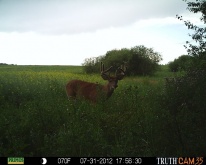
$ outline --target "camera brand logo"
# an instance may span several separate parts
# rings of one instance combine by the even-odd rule
[[[24,164],[24,158],[22,157],[8,157],[7,162],[9,164]]]

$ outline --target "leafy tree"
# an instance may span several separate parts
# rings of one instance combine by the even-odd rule
[[[194,110],[205,113],[205,108],[204,110],[206,99],[206,86],[205,88],[206,80],[205,76],[206,74],[206,27],[199,27],[195,25],[189,21],[184,21],[186,26],[190,29],[194,30],[194,34],[189,34],[192,38],[197,44],[193,44],[187,41],[185,47],[188,53],[191,57],[191,66],[189,70],[187,70],[186,75],[166,82],[166,89],[168,97],[168,102],[172,102],[167,104],[168,108],[171,107],[175,111],[181,110],[185,108],[188,110]],[[206,21],[206,0],[196,0],[196,2],[192,2],[187,0],[184,0],[188,5],[187,9],[194,13],[202,12],[202,15],[200,19],[205,25]],[[181,60],[181,56],[180,58],[174,61],[175,67],[178,67]],[[176,17],[182,21],[184,20],[181,15]],[[192,108],[190,104],[191,104],[197,106]],[[199,91],[197,92],[193,92],[190,90]],[[185,106],[183,108],[183,105],[187,105]]]
[[[131,74],[136,75],[150,75],[154,73],[158,68],[158,64],[162,59],[161,55],[153,50],[152,48],[146,48],[145,46],[141,45],[140,46],[136,46],[132,48],[131,49],[131,54],[129,60],[129,68],[128,72]]]
[[[100,57],[92,58],[85,59],[85,62],[83,63],[84,69],[86,73],[98,73],[99,71],[100,62],[102,62],[107,66],[114,66],[113,70],[112,71],[114,72],[116,68],[123,64],[127,67],[127,75],[150,75],[156,71],[158,67],[158,62],[162,60],[161,55],[153,50],[152,48],[146,48],[145,46],[139,45],[141,46],[136,46],[130,49],[125,48],[118,50],[115,49],[107,52],[106,55]]]
[[[192,43],[188,41],[186,41],[186,45],[183,46],[187,49],[188,54],[194,57],[195,57],[194,60],[195,64],[194,67],[198,67],[202,68],[206,67],[206,29],[205,25],[206,21],[206,0],[197,0],[194,2],[192,2],[188,0],[184,0],[187,4],[188,7],[187,8],[190,12],[195,13],[201,13],[200,21],[204,22],[203,23],[203,26],[198,26],[189,21],[185,21],[182,16],[177,15],[177,18],[182,21],[184,21],[184,22],[188,29],[195,31],[192,33],[194,34],[189,34],[189,35],[195,43],[195,44]],[[199,65],[200,63],[200,67]]]
[[[184,45],[187,50],[188,54],[191,58],[190,64],[191,66],[189,70],[187,70],[186,75],[178,78],[179,79],[172,79],[166,82],[166,89],[169,103],[167,104],[168,108],[172,107],[173,111],[179,111],[183,109],[191,110],[191,111],[195,110],[200,112],[205,113],[205,108],[204,110],[206,99],[206,86],[205,88],[206,80],[205,76],[206,74],[206,29],[204,25],[204,27],[199,27],[195,25],[189,21],[184,21],[182,16],[177,16],[177,18],[184,22],[188,29],[192,30],[195,32],[189,35],[193,38],[191,39],[197,43],[195,44],[190,43],[192,42],[186,41],[186,45]],[[202,15],[200,19],[205,26],[206,23],[206,0],[200,0],[192,1],[184,0],[188,5],[187,9],[193,13],[198,13],[199,11]],[[181,59],[177,59],[172,64],[175,68],[179,68]],[[192,105],[196,105],[195,107],[190,106]]]
[[[84,71],[87,73],[97,73],[99,70],[99,65],[98,65],[100,62],[101,60],[102,62],[103,56],[99,56],[101,57],[95,57],[87,58],[85,59],[83,64],[82,64],[84,67]]]
[[[185,23],[189,30],[193,30],[194,33],[189,35],[195,43],[195,44],[186,40],[186,45],[184,45],[189,55],[192,57],[190,69],[186,72],[184,76],[170,79],[166,79],[165,90],[165,96],[161,98],[163,98],[162,102],[166,109],[171,112],[175,127],[177,131],[177,135],[179,139],[182,149],[183,154],[189,151],[188,147],[190,141],[184,138],[187,136],[183,130],[188,129],[195,130],[195,133],[190,133],[198,135],[197,140],[202,146],[204,144],[204,140],[203,140],[206,135],[206,127],[205,129],[206,119],[205,121],[206,115],[205,111],[206,103],[206,67],[206,30],[205,26],[206,20],[206,0],[198,0],[194,1],[184,0],[187,4],[187,8],[190,12],[195,13],[201,13],[202,15],[200,19],[203,22],[204,26],[199,26],[195,25],[189,21],[184,21],[182,16],[177,16],[177,18]],[[188,120],[184,120],[185,117]],[[189,121],[189,117],[191,120]],[[200,153],[203,151],[199,151]]]
[[[191,56],[187,55],[183,55],[179,57],[178,58],[171,62],[169,62],[169,67],[170,71],[174,72],[181,71],[186,71],[192,67],[192,60],[193,58]]]
[[[126,62],[128,62],[128,59],[131,52],[130,49],[124,48],[119,50],[114,49],[114,50],[109,51],[108,50],[106,54],[103,62],[107,65],[110,66],[114,66],[114,68],[118,67]]]

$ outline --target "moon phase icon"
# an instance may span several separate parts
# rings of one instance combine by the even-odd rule
[[[47,163],[47,159],[46,158],[42,158],[41,160],[41,164],[45,165]]]

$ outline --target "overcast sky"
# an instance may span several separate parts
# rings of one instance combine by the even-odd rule
[[[81,65],[85,58],[94,57],[106,54],[106,52],[113,49],[130,48],[139,45],[143,45],[154,50],[162,55],[163,59],[161,63],[165,64],[183,54],[187,53],[183,46],[186,40],[191,40],[188,36],[189,32],[185,25],[176,18],[176,14],[182,15],[187,19],[197,21],[197,17],[186,10],[187,4],[181,0],[0,0],[0,63],[16,64],[21,65]]]

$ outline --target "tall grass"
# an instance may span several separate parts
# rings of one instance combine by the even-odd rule
[[[169,156],[185,154],[195,154],[201,147],[196,145],[196,138],[189,140],[194,147],[194,151],[183,151],[180,142],[173,119],[169,111],[163,108],[164,84],[164,78],[167,74],[166,71],[159,71],[155,77],[132,77],[126,78],[119,82],[118,86],[111,98],[104,103],[93,105],[83,100],[79,100],[74,104],[70,104],[67,98],[65,90],[65,86],[68,80],[73,79],[80,79],[92,82],[107,83],[98,75],[86,75],[82,73],[79,67],[53,66],[32,66],[28,67],[24,66],[8,66],[6,67],[0,67],[0,130],[1,134],[0,139],[0,156],[98,156]],[[184,135],[190,132],[186,125]]]

